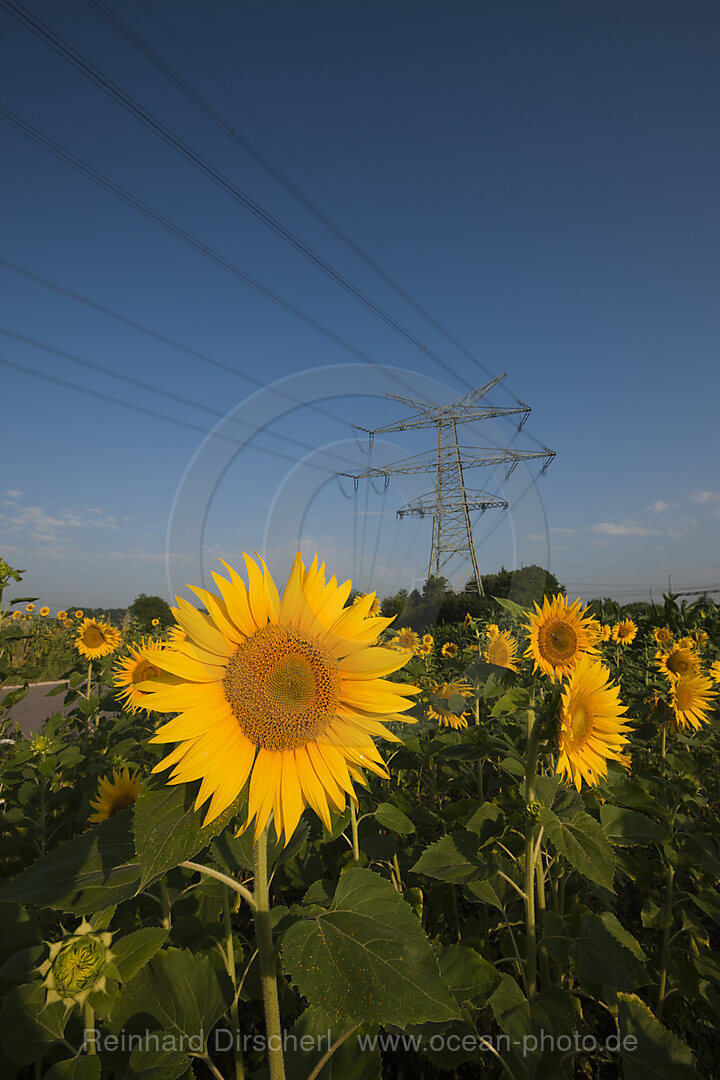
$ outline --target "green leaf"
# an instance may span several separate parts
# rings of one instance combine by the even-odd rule
[[[239,812],[245,798],[242,794],[218,817],[206,827],[202,826],[205,810],[194,810],[195,786],[190,784],[168,785],[159,780],[143,785],[135,806],[134,823],[135,845],[142,871],[140,890],[180,863],[191,858],[209,844]]]
[[[560,819],[546,806],[539,811],[539,822],[544,827],[546,835],[558,852],[565,856],[572,866],[584,876],[612,892],[615,863],[613,852],[600,824],[583,811],[575,814],[572,819]]]
[[[187,1071],[189,1059],[187,1055],[177,1050],[167,1049],[145,1049],[136,1046],[130,1055],[129,1068],[124,1080],[177,1080]]]
[[[618,1023],[621,1037],[620,1050],[624,1080],[700,1080],[700,1075],[694,1065],[693,1055],[687,1046],[659,1022],[650,1010],[637,995],[620,992],[618,996]]]
[[[159,1029],[168,1032],[197,1040],[201,1033],[205,1039],[217,1021],[227,1009],[231,992],[229,980],[219,974],[207,955],[194,955],[186,950],[170,948],[159,953],[136,974],[123,988],[116,1003],[108,1027],[116,1033],[127,1027],[131,1032],[134,1026],[131,1022],[135,1017],[140,1031],[146,1031],[148,1015],[154,1019]]]
[[[169,933],[167,929],[150,927],[137,930],[120,939],[113,939],[111,948],[115,965],[122,981],[127,982],[136,974],[138,970],[154,956],[163,945]]]
[[[622,807],[606,803],[600,807],[600,815],[601,823],[606,833],[613,842],[619,846],[643,845],[655,842],[662,842],[666,836],[666,832],[660,824],[644,814]]]
[[[93,1055],[82,1054],[74,1058],[61,1061],[52,1066],[44,1075],[43,1080],[99,1080],[101,1073],[100,1057]]]
[[[140,882],[140,869],[134,850],[131,832],[131,815],[125,811],[63,844],[36,862],[0,890],[0,901],[16,901],[86,915],[134,896]]]
[[[643,954],[638,944],[611,913],[607,912],[600,916],[585,913],[582,917],[579,936],[570,943],[569,955],[581,985],[592,993],[599,986],[625,990],[648,983],[649,979],[641,961]]]
[[[440,978],[432,949],[413,911],[387,880],[366,869],[352,868],[342,874],[330,910],[298,922],[287,931],[283,940],[283,960],[285,969],[301,993],[312,1005],[328,1009],[335,1018],[345,1017],[363,1021],[374,1021],[401,1026],[426,1020],[447,1020],[459,1016],[458,1008],[449,989]]]
[[[411,819],[397,807],[391,803],[381,803],[377,808],[374,815],[376,820],[381,826],[401,835],[411,834],[415,831],[415,827]]]
[[[701,910],[716,923],[720,925],[720,898],[714,890],[710,889],[706,889],[690,897]]]
[[[295,1039],[289,1038],[285,1059],[287,1080],[305,1080],[329,1048],[349,1029],[355,1026],[355,1022],[347,1020],[336,1020],[320,1008],[305,1009],[288,1034]],[[382,1064],[378,1042],[373,1043],[373,1036],[362,1026],[347,1038],[336,1050],[318,1075],[318,1080],[382,1080]],[[366,1036],[370,1045],[363,1050],[358,1040],[363,1040]]]
[[[445,948],[440,957],[438,963],[440,974],[460,1005],[467,1001],[477,1004],[484,1004],[497,988],[500,982],[500,974],[492,964],[471,948],[456,944]]]
[[[509,599],[504,597],[494,597],[495,602],[497,603],[515,617],[524,621],[527,619],[529,613],[529,609],[524,607]]]
[[[39,981],[13,988],[5,994],[4,1006],[0,1015],[0,1042],[7,1056],[18,1065],[26,1065],[43,1057],[46,1048],[63,1038],[64,1030],[69,1013],[64,1004],[59,1001],[46,1006],[46,990]]]
[[[456,883],[467,882],[481,875],[482,865],[476,856],[479,844],[477,836],[468,832],[459,832],[443,837],[425,849],[420,858],[412,868],[412,872],[445,881]]]
[[[486,802],[475,811],[467,822],[467,830],[477,835],[481,846],[485,845],[491,840],[501,835],[505,829],[505,816],[502,810],[494,803]]]

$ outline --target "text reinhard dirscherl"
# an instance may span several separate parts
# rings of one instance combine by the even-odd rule
[[[577,1031],[558,1035],[541,1029],[535,1034],[528,1034],[516,1040],[505,1034],[489,1035],[465,1034],[433,1035],[430,1039],[399,1033],[359,1034],[355,1036],[358,1051],[391,1050],[419,1051],[424,1050],[472,1053],[513,1051],[524,1057],[537,1052],[592,1053],[599,1051],[632,1052],[637,1049],[637,1038],[632,1035],[621,1036],[618,1031],[602,1040]],[[226,1052],[234,1049],[246,1053],[281,1049],[285,1052],[324,1053],[330,1050],[336,1038],[331,1030],[319,1035],[299,1035],[285,1030],[281,1035],[249,1034],[227,1028],[215,1028],[209,1033],[207,1052]],[[120,1033],[112,1034],[96,1029],[85,1029],[82,1051],[92,1047],[97,1051],[174,1051],[203,1056],[206,1051],[205,1033],[201,1031],[194,1035],[168,1032]]]

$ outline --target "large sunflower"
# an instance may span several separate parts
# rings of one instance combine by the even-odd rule
[[[611,758],[623,763],[624,757],[622,752],[629,740],[626,733],[630,728],[623,715],[626,711],[619,698],[619,688],[609,682],[610,674],[603,664],[586,655],[579,660],[562,691],[560,709],[559,754],[556,771],[580,791],[582,779],[592,787],[607,776],[607,759]]]
[[[712,678],[691,672],[674,680],[670,696],[670,705],[673,711],[675,722],[679,728],[684,729],[692,728],[698,729],[709,720],[708,713],[713,707],[716,695],[712,689]]]
[[[620,621],[612,627],[612,640],[621,644],[626,645],[631,644],[637,635],[638,628],[635,622],[630,619],[626,619]]]
[[[91,822],[101,822],[116,815],[120,811],[131,807],[136,801],[140,791],[141,783],[138,769],[131,774],[129,767],[125,766],[120,772],[114,768],[112,782],[106,775],[100,778],[96,801],[90,801],[90,806],[97,812],[88,819]]]
[[[254,819],[256,839],[273,813],[276,832],[290,838],[307,804],[330,829],[330,806],[342,812],[348,795],[354,799],[353,779],[362,782],[366,769],[386,778],[388,772],[372,740],[375,735],[398,741],[382,721],[408,719],[398,715],[411,707],[416,687],[382,678],[404,666],[410,655],[373,644],[393,619],[368,616],[374,599],[373,593],[346,607],[351,582],[338,586],[334,577],[327,581],[316,556],[308,570],[298,554],[281,598],[266,567],[245,556],[249,585],[225,563],[231,580],[212,574],[222,596],[194,587],[207,615],[180,597],[173,613],[188,639],[168,643],[161,649],[143,649],[144,658],[169,673],[140,683],[145,708],[181,714],[158,729],[152,741],[178,744],[153,770],[173,769],[169,784],[202,780],[195,803],[196,808],[210,800],[203,823],[214,821],[235,799],[250,777],[247,824]]]
[[[671,682],[684,675],[694,674],[699,666],[699,658],[693,649],[681,646],[679,642],[667,651],[660,650],[656,651],[656,666]]]
[[[123,708],[130,712],[134,713],[143,706],[146,693],[138,689],[137,684],[151,678],[156,678],[164,675],[164,669],[158,664],[152,663],[144,657],[141,650],[149,648],[160,649],[164,643],[150,640],[143,640],[137,645],[130,645],[130,655],[119,659],[116,664],[113,679],[114,685],[121,688],[116,696],[120,701],[124,699]]]
[[[435,699],[428,704],[428,717],[437,720],[439,725],[459,729],[466,728],[468,724],[467,717],[468,713],[466,709],[460,714],[453,712],[449,705],[451,697],[458,696],[466,700],[472,696],[473,689],[470,683],[462,680],[431,684],[431,693]]]
[[[514,671],[518,672],[517,642],[508,631],[496,633],[489,641],[484,656],[488,663]]]
[[[596,620],[590,616],[586,616],[587,606],[582,608],[579,598],[569,605],[565,596],[558,594],[551,600],[544,596],[542,609],[535,602],[535,612],[529,615],[528,632],[529,644],[524,655],[534,660],[534,671],[539,670],[553,678],[562,678],[571,672],[581,657],[587,653],[595,653],[599,630]]]
[[[79,653],[89,659],[103,657],[115,651],[119,646],[121,639],[121,632],[103,621],[99,621],[91,618],[85,618],[79,628],[75,643],[75,647]]]

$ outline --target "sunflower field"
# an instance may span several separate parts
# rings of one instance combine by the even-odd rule
[[[245,557],[244,576],[226,564],[213,576],[217,592],[194,588],[200,606],[178,598],[173,627],[144,638],[79,611],[52,613],[27,597],[2,608],[2,590],[23,574],[0,562],[0,686],[13,687],[0,706],[0,982],[0,1080],[243,1080],[430,1080],[508,1077],[514,1080],[688,1080],[715,1077],[720,1018],[720,860],[718,719],[720,608],[708,599],[680,607],[671,596],[642,616],[605,623],[559,593],[531,609],[498,599],[495,618],[413,629],[382,616],[375,593],[352,597],[316,558],[308,567],[298,555],[280,592],[262,560]],[[68,657],[57,712],[39,732],[24,738],[11,721],[41,643]]]

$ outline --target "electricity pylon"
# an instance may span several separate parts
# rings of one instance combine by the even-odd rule
[[[503,375],[445,406],[393,395],[387,395],[415,410],[413,416],[378,429],[358,428],[368,434],[371,448],[375,435],[434,426],[437,430],[437,448],[378,468],[371,468],[357,474],[339,473],[353,479],[356,490],[360,479],[383,477],[387,488],[390,475],[406,475],[425,472],[435,474],[435,491],[419,497],[397,511],[397,516],[416,515],[422,517],[433,515],[433,530],[428,575],[439,576],[440,570],[453,555],[460,554],[470,563],[479,593],[484,594],[473,538],[470,513],[495,508],[508,509],[508,502],[484,491],[466,488],[464,473],[467,468],[506,465],[506,479],[521,460],[544,458],[543,475],[556,453],[546,448],[539,451],[521,452],[514,449],[473,449],[460,446],[457,425],[507,415],[522,414],[518,429],[523,426],[531,410],[521,401],[518,407],[501,407],[479,404],[485,394],[503,379]]]

